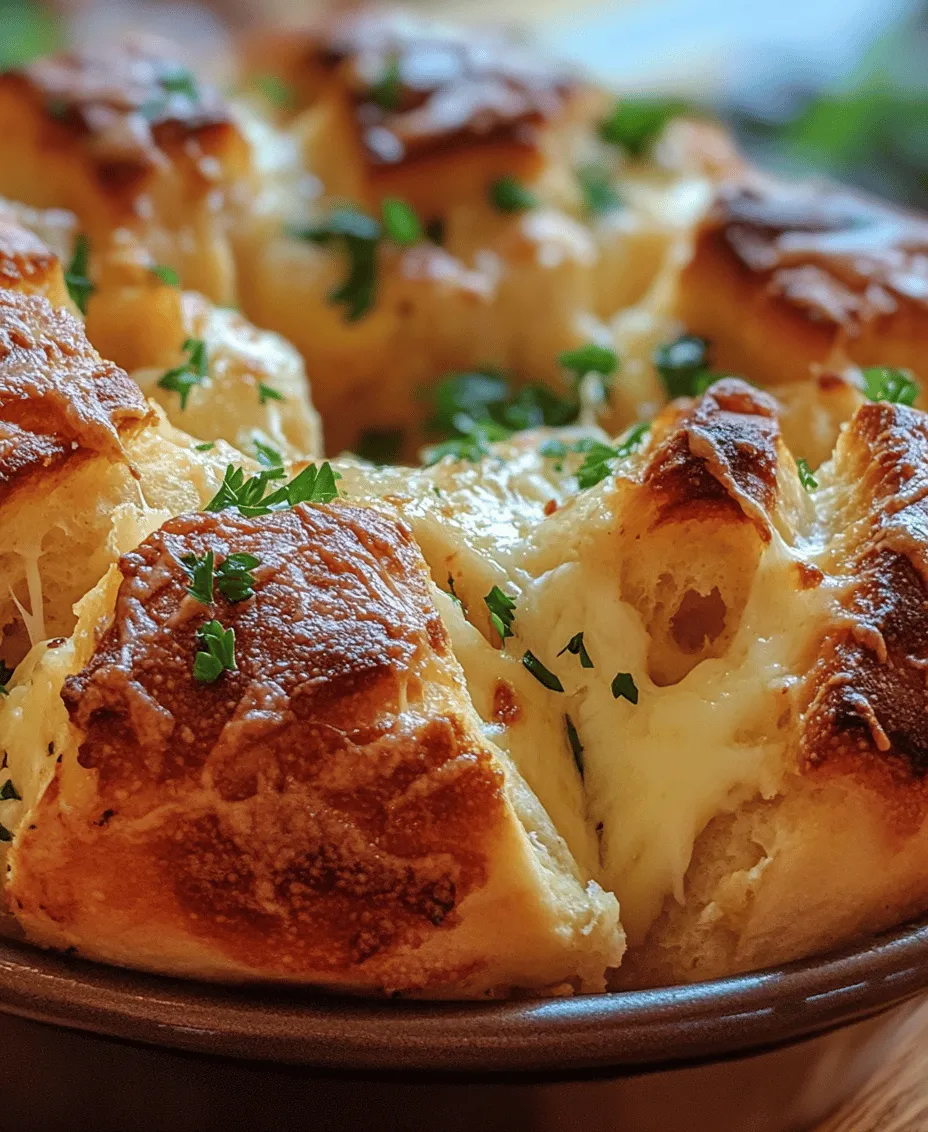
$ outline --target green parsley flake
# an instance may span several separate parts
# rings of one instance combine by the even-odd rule
[[[625,458],[635,450],[650,430],[650,422],[638,422],[628,430],[623,441],[616,448],[595,440],[587,443],[584,447],[586,453],[584,461],[578,469],[576,474],[579,488],[584,490],[594,486],[611,474],[611,460]],[[579,442],[574,451],[579,451]]]
[[[812,491],[818,487],[818,483],[809,466],[808,462],[803,458],[797,458],[797,468],[800,481],[804,489],[808,492]]]
[[[573,374],[578,381],[588,373],[597,373],[607,378],[614,374],[619,364],[618,357],[614,351],[606,347],[593,343],[589,343],[584,346],[561,353],[558,358],[559,364]]]
[[[197,601],[205,605],[211,605],[214,601],[213,590],[214,554],[212,550],[207,550],[204,555],[199,557],[194,554],[185,555],[179,560],[192,581],[187,588],[187,593]]]
[[[883,401],[910,406],[914,405],[920,390],[910,371],[903,369],[877,366],[863,369],[864,394],[872,401]]]
[[[722,375],[711,370],[709,359],[709,341],[696,335],[685,334],[675,340],[657,347],[653,356],[654,365],[662,379],[668,395],[672,399],[684,396],[698,396]]]
[[[219,512],[228,508],[236,508],[246,517],[265,515],[275,511],[288,509],[302,502],[317,503],[328,503],[337,497],[336,474],[326,461],[318,470],[315,464],[310,464],[290,482],[267,494],[271,481],[285,477],[284,468],[268,468],[247,479],[243,468],[228,465],[220,489],[203,509],[208,512]]]
[[[614,678],[611,685],[612,694],[615,699],[624,698],[634,705],[638,703],[639,693],[634,680],[630,673],[624,672],[620,672]]]
[[[218,567],[216,573],[218,589],[230,602],[237,603],[248,599],[254,595],[255,578],[251,572],[262,563],[258,557],[245,552],[237,552],[227,556]]]
[[[663,131],[668,122],[686,112],[687,108],[685,103],[677,99],[626,96],[621,98],[610,116],[599,124],[599,134],[604,141],[619,146],[635,158],[645,154]]]
[[[369,88],[370,99],[385,111],[389,112],[397,110],[401,101],[402,86],[400,62],[399,57],[395,54],[390,56],[386,62],[381,77]]]
[[[561,656],[566,652],[572,655],[578,656],[582,668],[588,669],[592,669],[594,665],[589,655],[584,643],[584,633],[581,631],[574,635],[563,648],[556,655]]]
[[[265,405],[269,400],[280,401],[286,400],[284,395],[266,383],[260,382],[258,387],[259,399],[261,405]]]
[[[557,692],[563,692],[564,688],[559,678],[544,666],[540,660],[530,651],[526,651],[523,658],[523,665],[545,688]]]
[[[577,177],[587,215],[592,218],[599,217],[617,209],[621,206],[621,200],[611,181],[608,169],[598,165],[584,165],[577,170]]]
[[[199,93],[194,76],[189,70],[183,67],[176,67],[168,72],[161,75],[158,80],[162,88],[169,93],[181,95],[194,102],[199,100]]]
[[[166,372],[157,382],[158,386],[172,392],[177,392],[180,398],[180,409],[184,411],[192,388],[204,384],[208,376],[208,362],[205,342],[201,339],[191,337],[184,341],[182,349],[189,356],[185,363]]]
[[[269,469],[283,467],[283,461],[281,453],[270,445],[263,442],[257,437],[253,437],[253,443],[255,448],[257,461],[264,467]]]
[[[176,270],[168,265],[160,264],[151,267],[149,271],[167,285],[178,287],[180,284],[180,278]]]
[[[86,315],[89,298],[94,293],[96,288],[89,276],[90,241],[85,234],[81,233],[76,236],[71,260],[68,265],[64,276],[69,295],[81,313]]]
[[[0,801],[17,800],[21,800],[21,796],[17,791],[11,779],[7,779],[0,789]]]
[[[402,200],[397,198],[385,198],[382,203],[382,217],[385,234],[396,243],[405,246],[414,245],[423,238],[423,230],[420,220],[412,207]]]
[[[576,727],[569,714],[565,714],[564,718],[565,722],[568,740],[577,769],[582,779],[584,772],[584,766],[583,757],[584,749],[580,741]]]
[[[498,586],[494,585],[489,593],[485,595],[484,600],[490,613],[490,621],[503,642],[513,635],[511,627],[515,616],[515,600],[503,592]]]
[[[195,445],[195,450],[202,452],[210,451],[215,448],[215,442],[210,441],[206,442],[202,442]]]
[[[348,262],[348,271],[344,280],[329,292],[328,299],[330,303],[344,306],[346,321],[356,321],[365,315],[375,304],[377,289],[377,246],[382,233],[381,226],[375,219],[355,209],[345,207],[334,209],[326,220],[319,224],[289,228],[290,234],[295,238],[325,246],[337,241],[342,243]]]
[[[544,385],[527,385],[513,393],[508,381],[494,370],[450,374],[427,392],[435,408],[427,427],[434,433],[452,434],[448,440],[427,450],[426,462],[432,465],[444,456],[477,462],[489,453],[491,444],[506,440],[515,432],[543,426],[555,427],[575,422],[579,413],[579,403],[575,397],[562,398]]]
[[[237,667],[235,657],[235,628],[226,629],[215,619],[206,623],[197,630],[197,637],[201,645],[205,646],[205,651],[199,651],[195,654],[193,673],[194,679],[201,683],[214,683],[224,671],[234,671]]]
[[[269,73],[257,77],[254,81],[254,86],[272,106],[280,110],[287,110],[293,108],[296,103],[296,99],[294,89],[277,76]]]
[[[537,195],[526,186],[512,176],[504,176],[492,182],[488,191],[489,200],[499,211],[507,213],[515,213],[529,210],[536,207],[538,203]]]

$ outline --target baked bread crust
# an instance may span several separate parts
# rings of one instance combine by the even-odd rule
[[[557,870],[537,834],[530,840],[513,807],[513,772],[482,737],[429,591],[424,565],[406,528],[372,510],[335,503],[247,519],[236,513],[186,515],[171,521],[119,562],[122,580],[108,627],[88,665],[64,685],[78,748],[66,752],[11,855],[12,895],[18,918],[36,940],[112,961],[207,977],[284,979],[350,989],[469,995],[522,985],[537,989],[571,980],[593,987],[622,951],[614,901]],[[254,598],[232,604],[219,595],[213,613],[236,632],[237,669],[204,686],[191,677],[196,630],[211,613],[186,593],[189,578],[178,559],[210,548],[219,560],[233,552],[260,556]]]
[[[707,217],[697,233],[692,261],[680,277],[677,312],[690,331],[711,338],[715,348],[715,364],[771,386],[808,381],[815,366],[839,371],[850,362],[863,366],[882,365],[919,369],[928,332],[928,220],[860,193],[825,183],[789,184],[753,175],[722,186]]]

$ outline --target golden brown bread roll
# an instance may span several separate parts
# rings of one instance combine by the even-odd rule
[[[39,208],[55,207],[73,210],[96,252],[103,256],[119,229],[129,230],[140,238],[156,261],[178,270],[185,285],[226,303],[234,298],[234,278],[225,227],[226,196],[232,182],[248,177],[249,148],[220,97],[158,43],[119,45],[107,44],[91,51],[65,53],[37,60],[18,70],[0,74],[0,137],[4,148],[0,169],[0,194]]]
[[[166,524],[118,564],[121,579],[102,583],[95,604],[95,649],[63,687],[71,724],[50,784],[28,813],[10,859],[14,908],[32,938],[109,961],[204,977],[284,979],[355,990],[474,996],[522,986],[538,990],[568,984],[594,990],[623,950],[614,899],[580,880],[564,845],[503,755],[483,738],[429,590],[424,565],[407,529],[370,508],[304,505],[249,520],[234,511],[183,516]],[[256,556],[254,596],[232,603],[217,592],[211,608],[190,597],[183,557],[210,550],[219,566],[232,553]],[[207,685],[193,676],[198,629],[213,615],[235,633],[235,668]]]
[[[813,366],[841,369],[848,364],[904,367],[919,373],[928,323],[928,277],[925,273],[928,224],[922,217],[856,192],[828,184],[792,184],[756,177],[723,186],[697,236],[693,259],[681,278],[677,313],[691,331],[714,340],[716,366],[772,386],[807,381]]]
[[[103,360],[86,339],[81,323],[65,309],[55,309],[43,295],[0,289],[0,528],[0,630],[6,638],[0,653],[7,661],[20,659],[28,644],[69,633],[74,624],[72,607],[99,579],[121,550],[133,545],[168,514],[199,504],[213,494],[221,478],[222,461],[236,453],[226,445],[209,452],[197,450],[193,440],[170,429],[146,403],[137,385],[113,363]]]

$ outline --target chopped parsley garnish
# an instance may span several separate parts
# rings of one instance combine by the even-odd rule
[[[190,577],[190,584],[187,588],[187,593],[197,601],[205,605],[211,605],[214,599],[213,592],[214,554],[212,550],[207,550],[204,555],[199,557],[193,554],[185,555],[179,560]]]
[[[403,445],[404,437],[403,429],[390,429],[378,430],[366,430],[359,438],[356,450],[358,456],[376,465],[382,466],[396,463]]]
[[[399,108],[401,93],[401,74],[399,57],[394,54],[387,59],[381,76],[370,88],[369,92],[371,100],[387,112],[394,111]]]
[[[565,722],[568,740],[571,750],[578,771],[582,778],[584,772],[583,754],[584,749],[580,741],[576,727],[569,714],[565,714],[564,718]]]
[[[202,683],[214,683],[224,671],[234,671],[237,667],[235,657],[235,628],[224,629],[220,622],[214,619],[206,623],[197,630],[197,638],[206,651],[198,651],[195,655],[193,673],[195,680]]]
[[[87,302],[96,289],[89,276],[89,266],[90,244],[88,237],[81,233],[76,236],[71,260],[68,265],[64,276],[69,295],[81,313],[87,315]]]
[[[319,224],[291,228],[290,232],[294,237],[322,245],[340,241],[343,245],[348,263],[348,272],[344,280],[328,294],[329,303],[344,306],[346,321],[357,321],[374,305],[377,289],[377,245],[381,235],[381,225],[372,217],[355,209],[343,207],[334,209],[326,220]]]
[[[423,229],[420,220],[412,207],[402,200],[397,198],[385,198],[382,202],[382,215],[384,231],[387,236],[396,243],[402,245],[412,245],[420,241],[423,236]]]
[[[199,101],[200,96],[194,75],[186,68],[177,65],[156,78],[161,91],[154,97],[145,102],[138,111],[143,117],[150,121],[160,118],[168,108],[170,95],[179,95],[195,103]]]
[[[278,76],[269,73],[255,77],[254,84],[255,88],[261,93],[268,102],[276,108],[282,110],[290,109],[295,105],[296,99],[293,89]]]
[[[562,655],[566,652],[572,655],[578,656],[582,668],[592,669],[594,665],[589,655],[584,643],[584,633],[582,631],[575,634],[562,649],[558,652],[558,656]]]
[[[0,842],[12,842],[12,833],[6,826],[0,823]]]
[[[169,93],[182,95],[192,101],[198,101],[199,93],[194,76],[189,70],[183,67],[176,67],[169,72],[161,75],[158,81],[162,88]]]
[[[179,394],[181,411],[185,410],[192,387],[204,384],[208,376],[208,362],[205,342],[201,339],[191,337],[184,341],[182,349],[189,357],[184,364],[169,370],[158,380],[157,386]]]
[[[558,358],[559,364],[573,374],[578,381],[588,373],[597,373],[607,378],[614,374],[619,364],[618,357],[614,351],[606,347],[593,343],[589,343],[584,346],[561,353]]]
[[[513,635],[511,627],[515,616],[515,601],[501,590],[498,586],[494,585],[484,599],[490,614],[491,623],[503,641]]]
[[[526,651],[523,658],[523,665],[545,688],[557,692],[563,692],[564,688],[559,678],[544,666],[540,660],[530,651]]]
[[[236,603],[252,597],[254,592],[255,578],[251,572],[261,564],[261,560],[255,556],[245,552],[228,554],[216,570],[217,585],[221,593],[231,602]]]
[[[492,181],[488,193],[490,201],[499,211],[507,213],[515,213],[529,210],[537,206],[538,199],[535,193],[515,178],[511,176],[505,176]]]
[[[489,453],[490,444],[508,439],[515,432],[542,426],[559,426],[573,422],[579,414],[579,403],[573,398],[562,398],[544,385],[527,385],[513,393],[509,384],[498,372],[488,370],[450,375],[428,391],[435,411],[427,426],[435,433],[452,434],[450,439],[429,449],[426,461],[433,463],[447,455],[476,462]]]
[[[14,669],[10,668],[0,659],[0,696],[4,696],[8,695],[7,685],[14,673]]]
[[[286,400],[284,395],[265,382],[260,382],[258,387],[259,399],[261,405],[265,405],[269,400],[280,401]]]
[[[302,502],[327,503],[337,497],[336,474],[327,461],[318,470],[315,464],[310,464],[290,482],[267,494],[271,481],[282,478],[285,474],[283,468],[268,468],[247,479],[243,468],[228,465],[220,489],[203,510],[210,512],[218,512],[235,506],[245,517],[253,517],[292,507]]]
[[[864,393],[871,401],[883,401],[911,406],[914,404],[919,392],[919,385],[908,370],[888,367],[870,367],[863,370]]]
[[[698,396],[721,376],[710,368],[709,350],[710,344],[706,339],[695,335],[685,334],[675,340],[657,347],[653,356],[654,365],[662,379],[668,395],[672,399],[684,396]]]
[[[7,779],[0,789],[0,801],[17,800],[21,800],[21,796],[17,791],[11,779]]]
[[[253,440],[257,461],[264,467],[269,469],[276,468],[280,468],[284,465],[281,453],[255,436]]]
[[[570,449],[563,441],[552,438],[544,442],[538,449],[540,455],[551,458],[562,460],[568,455]]]
[[[598,165],[584,165],[577,170],[577,178],[581,191],[585,210],[588,216],[597,217],[617,209],[621,204],[621,200],[611,181],[608,169]]]
[[[202,452],[210,451],[215,448],[215,442],[210,441],[206,442],[202,442],[195,445],[195,450]]]
[[[611,685],[612,694],[615,699],[624,698],[633,704],[638,704],[639,693],[634,680],[630,673],[624,672],[620,672],[614,678]]]
[[[818,487],[818,483],[809,466],[808,462],[803,458],[797,458],[797,468],[800,481],[804,489],[808,492],[812,491]]]
[[[593,440],[586,448],[585,460],[578,469],[576,474],[579,488],[583,490],[594,486],[611,474],[611,460],[627,457],[634,451],[649,431],[651,426],[649,422],[638,422],[628,430],[624,440],[615,447]]]
[[[636,158],[645,154],[663,131],[668,122],[686,111],[687,105],[678,99],[624,96],[618,102],[611,115],[599,124],[599,136],[607,142],[619,146]]]
[[[165,284],[176,287],[180,285],[180,278],[176,270],[168,265],[162,264],[158,264],[150,267],[150,272],[158,278]]]

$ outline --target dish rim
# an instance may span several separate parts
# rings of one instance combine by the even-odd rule
[[[747,1054],[807,1037],[880,1013],[928,989],[928,921],[928,916],[851,948],[757,972],[683,986],[548,999],[529,998],[477,1003],[363,999],[321,994],[302,988],[262,985],[232,986],[190,981],[106,966],[7,939],[0,941],[0,1010],[17,1016],[133,1042],[195,1052],[364,1074],[548,1074],[552,1078],[590,1071],[641,1072],[658,1066]]]

